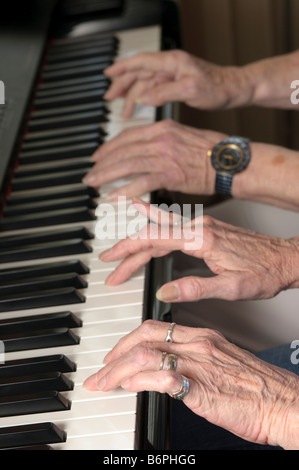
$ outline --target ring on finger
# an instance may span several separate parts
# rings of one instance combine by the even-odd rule
[[[169,395],[173,398],[177,400],[181,400],[189,393],[190,385],[189,379],[184,376],[181,376],[183,381],[181,386],[180,388],[177,392],[173,393],[169,393]]]
[[[160,370],[162,370],[164,366],[164,364],[167,354],[166,352],[162,352],[162,356],[160,366]]]
[[[168,329],[167,334],[165,338],[165,342],[173,342],[172,337],[173,327],[174,329],[175,323],[171,323],[171,324]]]
[[[176,370],[177,366],[177,359],[178,359],[176,355],[174,354],[168,354],[168,359],[167,363],[166,370]]]

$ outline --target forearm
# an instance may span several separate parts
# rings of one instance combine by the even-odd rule
[[[250,105],[284,109],[294,109],[294,105],[291,100],[291,96],[292,92],[291,85],[294,80],[299,79],[298,73],[299,61],[299,50],[291,53],[259,61],[248,65],[244,67],[243,72],[251,86],[253,91]]]
[[[282,147],[260,143],[251,143],[251,149],[252,157],[249,166],[245,171],[234,176],[233,180],[232,193],[233,197],[238,199],[249,200],[269,204],[290,210],[299,211],[299,153]]]
[[[291,96],[294,91],[291,87],[292,82],[299,79],[298,71],[299,65],[299,50],[288,54],[269,58],[248,64],[241,67],[227,67],[223,69],[224,71],[222,82],[226,88],[227,94],[230,98],[227,103],[227,108],[234,108],[248,106],[258,106],[275,108],[280,109],[294,109],[294,105],[291,100]]]

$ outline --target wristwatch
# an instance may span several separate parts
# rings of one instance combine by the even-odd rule
[[[233,136],[216,145],[213,149],[208,152],[208,156],[211,158],[211,163],[216,170],[216,181],[215,188],[217,194],[227,195],[231,196],[232,185],[233,177],[234,175],[243,171],[248,167],[251,157],[251,153],[249,144],[251,140],[241,137]]]

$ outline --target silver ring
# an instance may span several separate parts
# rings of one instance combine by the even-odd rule
[[[167,354],[166,352],[162,352],[162,357],[160,365],[160,370],[162,370],[164,365],[165,359]]]
[[[177,366],[177,359],[178,359],[176,355],[174,354],[169,354],[168,356],[168,360],[166,368],[166,370],[176,370]]]
[[[179,400],[181,400],[189,393],[190,385],[189,379],[183,376],[182,375],[183,382],[181,387],[178,392],[168,394],[173,398]]]
[[[171,323],[170,327],[168,329],[167,334],[165,340],[165,342],[173,342],[172,337],[172,332],[175,325],[175,323]]]

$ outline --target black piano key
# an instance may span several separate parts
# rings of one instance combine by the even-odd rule
[[[5,263],[22,261],[34,259],[48,258],[89,253],[93,250],[91,248],[84,240],[78,239],[73,240],[61,241],[36,245],[20,246],[0,253],[0,264]],[[1,293],[1,286],[0,291]]]
[[[14,295],[21,294],[28,292],[36,292],[40,290],[48,290],[57,288],[70,287],[74,287],[78,289],[82,289],[87,287],[87,283],[76,273],[63,274],[59,274],[51,276],[40,278],[29,278],[23,281],[18,281],[18,283],[11,282],[0,285],[0,297],[6,297],[12,294]],[[0,322],[0,331],[1,329],[1,320]]]
[[[41,445],[46,444],[62,443],[66,441],[66,433],[60,429],[54,423],[37,423],[39,424],[22,425],[10,427],[4,427],[0,428],[0,449],[6,449],[8,448]]]
[[[100,135],[100,132],[90,132],[83,134],[79,135],[75,135],[64,137],[48,139],[34,141],[25,141],[22,145],[22,151],[33,151],[43,149],[49,149],[66,146],[82,144],[90,142],[97,142],[97,146],[103,143],[103,140]]]
[[[36,202],[28,204],[23,204],[11,206],[6,206],[3,211],[4,217],[10,217],[18,215],[34,213],[44,211],[63,209],[73,207],[81,207],[85,206],[91,209],[96,209],[97,205],[95,201],[89,196],[85,195],[85,196],[76,197],[72,198],[66,198],[47,201]],[[2,241],[0,236],[0,251],[2,248]],[[74,238],[73,236],[68,238]]]
[[[12,230],[31,229],[29,228],[59,225],[74,223],[81,223],[95,220],[96,218],[92,212],[87,207],[81,207],[77,208],[65,209],[34,214],[29,214],[22,216],[4,218],[0,220],[0,230],[5,231]]]
[[[14,396],[24,394],[33,394],[41,392],[53,391],[54,390],[59,392],[64,391],[72,391],[75,385],[63,374],[59,372],[51,372],[20,377],[8,378],[4,378],[0,377],[0,397]]]
[[[53,140],[61,138],[67,138],[71,139],[76,136],[94,132],[98,133],[103,138],[106,134],[105,132],[99,123],[92,123],[90,124],[80,125],[68,127],[61,127],[48,130],[32,132],[27,132],[23,139],[23,143],[29,144],[42,141],[49,140]]]
[[[20,167],[14,171],[14,177],[26,177],[28,173],[32,175],[43,175],[46,173],[65,172],[69,167],[69,171],[74,171],[80,169],[90,169],[94,163],[90,160],[90,156],[98,149],[99,145],[97,141],[94,141],[81,144],[68,146],[58,147],[50,149],[43,149],[31,151],[27,151],[20,153],[18,159],[19,159]],[[25,168],[24,165],[32,165],[32,168]],[[68,162],[67,159],[76,159],[76,161]]]
[[[48,71],[50,72],[45,71],[42,76],[42,80],[45,82],[49,81],[64,80],[74,78],[78,78],[97,74],[101,73],[113,63],[113,59],[101,62],[95,65],[80,66],[72,68],[67,68],[62,70],[52,71]]]
[[[98,84],[107,82],[107,77],[104,73],[100,73],[95,75],[83,77],[64,80],[52,82],[48,82],[39,84],[37,91],[41,91],[45,92],[50,90],[53,91],[60,88],[65,87],[70,87],[79,85],[96,83]]]
[[[3,341],[6,353],[11,352],[30,350],[68,346],[76,345],[80,343],[80,338],[71,330],[67,328],[52,328],[54,329],[38,330],[30,332],[16,333],[12,335],[3,335],[2,340]]]
[[[71,227],[64,229],[52,230],[39,232],[25,233],[27,234],[6,236],[0,237],[0,252],[5,251],[8,249],[22,245],[29,245],[38,244],[50,242],[75,239],[90,240],[95,236],[84,227],[77,226],[79,227]]]
[[[84,91],[76,93],[71,93],[45,98],[36,99],[34,103],[35,110],[32,114],[31,119],[45,118],[53,116],[57,116],[69,114],[68,108],[73,108],[73,113],[87,111],[101,107],[104,105],[103,95],[104,95],[107,89],[99,88],[94,90]]]
[[[65,411],[71,409],[71,403],[61,393],[54,391],[47,392],[43,392],[35,394],[11,396],[12,397],[0,397],[0,417],[14,416],[59,411]]]
[[[76,94],[84,92],[98,91],[100,93],[104,94],[109,87],[109,83],[107,79],[107,82],[102,81],[98,83],[96,82],[88,83],[74,86],[57,88],[49,90],[41,91],[36,93],[36,99],[47,99],[51,98],[54,99],[63,95]]]
[[[23,193],[19,194],[18,192],[10,194],[6,199],[7,206],[11,206],[15,205],[36,203],[38,201],[50,201],[58,199],[75,197],[79,197],[83,195],[87,195],[92,198],[97,198],[100,196],[97,190],[83,184],[76,186],[62,187],[42,189],[31,191],[28,193]]]
[[[56,173],[57,172],[52,173],[34,176],[13,179],[11,185],[13,191],[18,191],[34,189],[38,189],[47,187],[62,186],[70,184],[75,184],[81,182],[85,174],[89,171],[89,166],[84,169],[74,170],[68,172],[64,171]]]
[[[4,364],[0,365],[0,374],[1,378],[11,378],[20,376],[24,376],[32,374],[56,372],[67,373],[76,371],[76,364],[63,354],[58,355],[44,356],[41,357],[25,358],[10,361],[6,361]]]
[[[35,315],[31,316],[19,317],[10,319],[0,320],[0,335],[9,335],[14,333],[18,333],[28,331],[49,329],[50,328],[78,328],[82,327],[82,321],[75,315],[69,311],[64,312],[60,312],[48,314]],[[2,376],[0,373],[0,377]]]
[[[21,447],[5,448],[0,450],[5,451],[28,451],[40,451],[49,450],[53,450],[53,448],[51,446],[47,445],[37,445],[35,446],[27,446]]]
[[[0,283],[21,280],[27,279],[29,277],[48,276],[59,273],[75,273],[83,275],[90,273],[88,267],[83,264],[80,260],[68,260],[70,261],[57,262],[45,264],[41,264],[29,266],[19,267],[8,269],[0,270]]]
[[[108,114],[108,110],[105,103],[102,99],[102,93],[99,93],[99,99],[95,99],[96,92],[93,96],[94,99],[83,101],[82,103],[74,101],[77,97],[79,98],[78,94],[72,94],[67,96],[57,97],[57,101],[55,98],[51,97],[47,100],[49,102],[49,106],[45,99],[45,106],[41,106],[31,113],[30,118],[31,120],[38,119],[46,119],[51,118],[56,116],[58,117],[69,114],[74,114],[84,112],[90,112],[96,110],[101,110],[107,114]]]
[[[113,62],[114,58],[114,54],[109,54],[107,55],[101,55],[93,57],[79,57],[81,58],[76,57],[70,60],[63,62],[50,62],[52,63],[46,62],[46,63],[43,69],[43,77],[45,73],[63,70],[70,68],[87,67],[85,66],[97,65],[102,66],[103,62],[106,63],[110,61]]]
[[[0,312],[6,312],[20,310],[24,310],[36,308],[42,308],[65,305],[81,303],[85,302],[85,297],[76,289],[72,287],[62,288],[37,292],[30,292],[26,294],[6,297],[4,298],[0,298]]]
[[[98,147],[96,142],[79,146],[69,147],[57,148],[57,155],[55,155],[55,149],[51,149],[51,151],[43,150],[28,153],[20,154],[20,165],[14,172],[14,178],[25,178],[25,177],[42,175],[49,173],[72,171],[89,168],[90,169],[94,164],[90,159],[90,157],[82,157],[84,150],[88,155],[88,152],[94,152]],[[38,161],[39,157],[42,161],[35,163],[27,164],[27,157],[32,158],[33,154]],[[61,158],[61,160],[56,161],[52,161],[53,156],[56,158]],[[75,154],[76,150],[78,151],[78,155]],[[81,152],[81,158],[76,158],[80,156]]]
[[[42,131],[52,129],[58,129],[62,127],[66,127],[75,126],[86,124],[97,124],[107,122],[106,113],[101,110],[83,113],[79,113],[72,115],[68,115],[56,117],[45,119],[36,119],[29,121],[28,126],[30,131]]]
[[[66,53],[72,51],[83,49],[87,49],[98,45],[103,46],[111,45],[112,46],[117,46],[119,43],[119,39],[113,36],[101,33],[88,36],[83,36],[75,38],[69,38],[61,39],[57,40],[51,44],[51,48],[49,52],[49,55],[57,53],[61,53],[62,51]]]
[[[78,49],[72,51],[64,52],[54,51],[50,50],[46,58],[46,64],[58,63],[63,62],[63,63],[77,59],[93,57],[98,57],[101,55],[109,55],[111,56],[116,54],[117,50],[116,46],[113,44],[110,45],[108,44],[103,46],[99,45],[96,45],[92,47],[86,47],[78,50]]]

